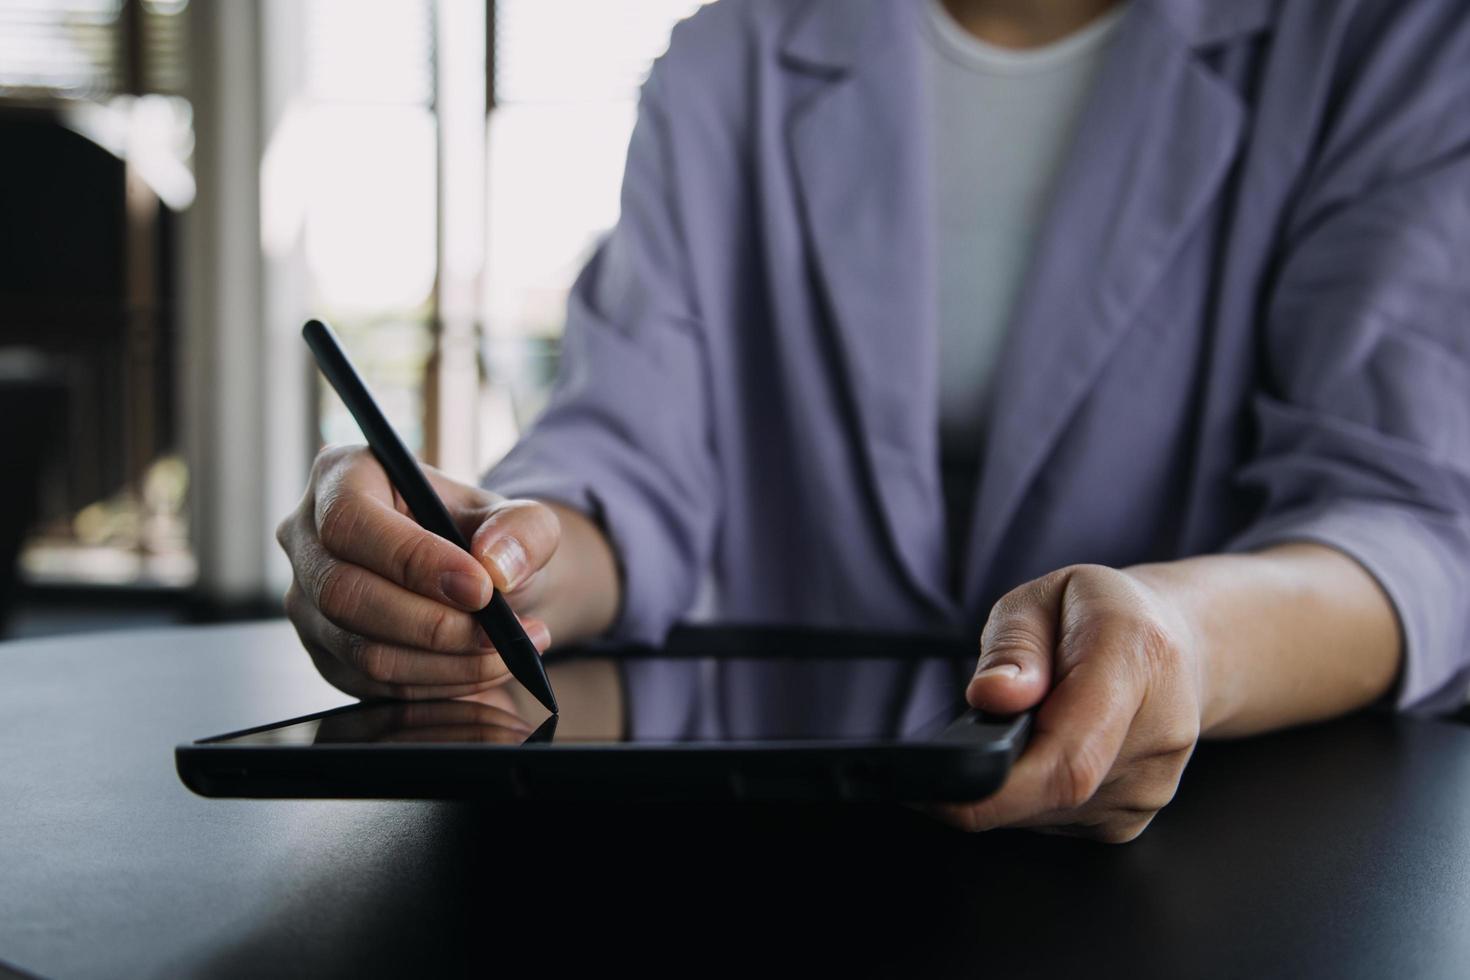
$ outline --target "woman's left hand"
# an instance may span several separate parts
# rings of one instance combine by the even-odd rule
[[[1112,842],[1132,841],[1172,798],[1201,731],[1205,671],[1193,625],[1139,575],[1093,564],[1067,567],[1014,589],[996,604],[983,631],[978,669],[965,694],[971,706],[1002,715],[1036,708],[1032,737],[1001,790],[988,799],[967,803],[926,803],[922,808],[945,821],[972,832],[1002,826],[1034,827]]]

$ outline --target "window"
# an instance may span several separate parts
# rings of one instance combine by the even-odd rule
[[[183,16],[188,0],[0,0],[0,98],[102,98],[114,94],[182,94],[184,85]]]
[[[653,58],[663,51],[673,24],[700,6],[698,0],[500,0],[485,6],[469,0],[309,0],[305,101],[273,141],[267,165],[288,178],[266,177],[266,243],[303,225],[311,307],[336,325],[410,447],[460,478],[470,479],[507,449],[541,405],[554,370],[568,287],[599,235],[616,220],[622,169],[639,87]],[[357,428],[333,396],[322,395],[321,429],[326,441],[358,441]]]
[[[483,307],[486,358],[490,384],[479,416],[485,428],[477,456],[487,464],[511,447],[518,430],[539,410],[554,369],[556,341],[562,327],[568,288],[601,234],[616,221],[624,157],[635,116],[637,92],[653,59],[665,50],[672,25],[702,5],[698,0],[500,0],[495,5],[493,104],[490,115],[488,178],[488,238]]]
[[[262,205],[266,248],[299,235],[305,257],[307,305],[339,331],[388,414],[412,450],[422,453],[425,446],[425,378],[433,348],[438,222],[438,140],[435,101],[434,6],[427,0],[311,0],[304,6],[303,88],[268,146]],[[355,423],[334,396],[323,395],[320,424],[325,441],[362,441]]]
[[[184,514],[187,473],[177,453],[178,413],[174,398],[177,282],[170,262],[178,213],[193,201],[191,109],[185,98],[187,0],[0,0],[0,122],[7,151],[0,209],[16,234],[0,280],[0,309],[5,315],[0,351],[8,362],[34,365],[56,384],[55,410],[32,422],[49,433],[37,462],[35,512],[6,518],[33,526],[19,560],[25,579],[38,584],[187,585],[196,574]],[[8,568],[16,535],[0,528],[0,560]]]

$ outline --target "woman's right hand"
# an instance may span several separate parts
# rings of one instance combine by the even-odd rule
[[[277,528],[277,539],[290,558],[295,577],[285,596],[285,609],[321,675],[334,686],[356,697],[451,698],[488,690],[512,678],[472,613],[487,605],[495,588],[502,590],[539,652],[551,643],[543,609],[550,591],[544,568],[562,541],[561,519],[551,507],[532,500],[509,500],[483,489],[452,480],[427,465],[422,469],[472,547],[473,555],[418,526],[372,453],[364,446],[329,446],[317,456],[303,500]]]

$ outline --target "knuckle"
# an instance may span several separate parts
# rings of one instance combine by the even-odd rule
[[[406,585],[415,582],[426,583],[434,579],[432,573],[435,567],[436,539],[426,532],[421,534],[412,534],[394,546],[391,559],[391,564],[397,581]]]
[[[1137,647],[1147,663],[1156,670],[1171,675],[1181,667],[1181,650],[1180,645],[1170,631],[1153,616],[1140,616],[1131,625]]]
[[[336,561],[324,562],[317,576],[316,607],[334,621],[350,620],[355,616],[361,603],[362,585],[361,577],[353,573],[352,569],[344,563]]]
[[[1198,742],[1200,731],[1200,723],[1197,714],[1183,714],[1165,727],[1159,738],[1157,751],[1159,755],[1171,759],[1176,759],[1181,770]]]
[[[351,495],[340,491],[324,495],[317,506],[317,529],[319,539],[328,550],[339,551],[344,544],[352,539],[362,512]]]
[[[318,471],[329,469],[340,462],[351,459],[366,450],[364,446],[345,443],[330,443],[320,450],[314,460],[314,469]]]
[[[1133,801],[1132,809],[1150,815],[1161,811],[1173,801],[1177,791],[1178,782],[1169,782],[1157,783],[1139,791]]]
[[[1002,596],[994,603],[989,611],[987,619],[988,623],[1002,622],[1021,611],[1032,603],[1032,599],[1024,585],[1011,591]]]
[[[1004,617],[990,621],[984,632],[983,644],[986,649],[1001,649],[1026,652],[1039,656],[1044,656],[1050,652],[1042,649],[1040,638],[1036,636],[1035,631],[1022,624]]]
[[[459,650],[463,645],[460,626],[461,622],[460,618],[446,607],[440,607],[426,614],[422,629],[423,646],[427,649],[445,651]]]
[[[1084,743],[1072,751],[1063,753],[1057,763],[1054,778],[1054,800],[1059,808],[1072,809],[1085,805],[1096,794],[1106,775],[1106,767],[1098,760],[1096,752],[1087,747],[1091,743]]]
[[[1133,817],[1108,820],[1094,828],[1093,836],[1098,840],[1105,843],[1116,844],[1128,843],[1138,838],[1151,822],[1151,816]]]
[[[1164,751],[1152,764],[1152,776],[1136,795],[1136,805],[1138,809],[1149,812],[1157,812],[1171,803],[1176,796],[1185,766],[1191,753],[1191,748],[1179,751]]]
[[[345,638],[341,659],[358,674],[376,680],[375,671],[381,668],[376,659],[379,655],[375,652],[375,645],[359,634],[349,633]]]
[[[381,644],[373,643],[363,643],[360,648],[359,658],[362,672],[379,683],[392,684],[399,680],[398,673],[399,659],[395,651]]]
[[[364,663],[365,649],[367,642],[365,638],[358,634],[347,633],[342,636],[340,647],[338,651],[340,659],[355,670],[361,673]]]
[[[329,444],[320,449],[313,460],[308,479],[309,486],[315,486],[323,477],[342,458],[343,446],[336,444]]]

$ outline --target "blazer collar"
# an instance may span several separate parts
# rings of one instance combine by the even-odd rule
[[[962,545],[966,567],[959,601],[946,590],[944,524],[921,513],[943,513],[937,458],[937,294],[930,138],[919,66],[918,0],[811,0],[793,15],[781,53],[785,65],[818,77],[791,109],[789,134],[798,195],[816,283],[828,313],[869,479],[887,534],[912,587],[947,617],[957,619],[980,604],[1007,530],[1036,474],[1150,290],[1218,192],[1237,152],[1245,113],[1240,99],[1196,58],[1197,49],[1265,27],[1274,11],[1274,0],[1134,0],[1096,82],[1055,186],[996,370],[990,423],[969,541]]]
[[[783,59],[789,67],[821,73],[845,72],[860,62],[864,47],[881,39],[878,27],[898,4],[890,0],[808,0],[798,6],[789,23],[785,41],[781,49]]]

